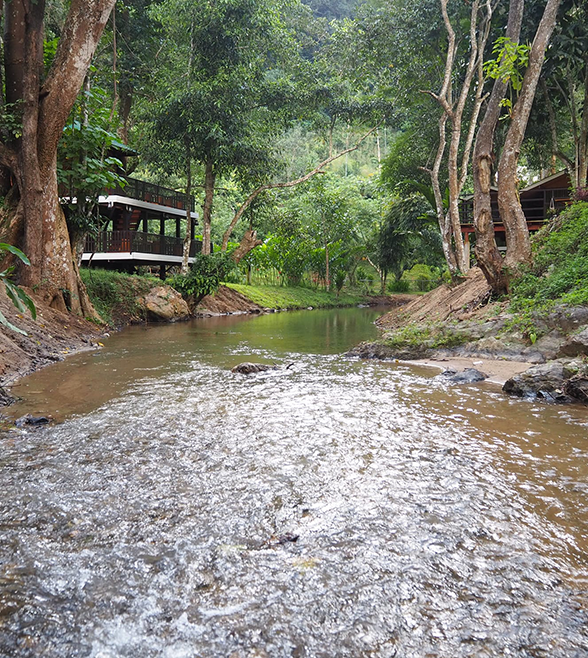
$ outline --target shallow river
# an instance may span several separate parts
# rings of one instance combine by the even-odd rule
[[[129,329],[106,340],[102,351],[78,355],[25,379],[14,391],[25,399],[11,413],[51,413],[61,421],[48,428],[13,431],[0,436],[0,656],[172,658],[511,656],[588,656],[588,409],[509,400],[489,383],[459,388],[435,377],[435,371],[398,364],[354,361],[340,355],[349,347],[374,335],[372,310],[352,309],[203,320],[181,325]],[[230,373],[230,367],[246,359],[294,366],[247,377]]]

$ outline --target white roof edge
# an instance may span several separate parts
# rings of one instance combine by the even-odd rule
[[[84,252],[82,255],[82,262],[88,261],[92,258],[92,262],[109,261],[121,261],[128,260],[140,262],[164,262],[176,264],[182,264],[182,256],[168,256],[160,254],[153,254],[141,252],[97,252],[92,256],[91,252]],[[189,257],[189,263],[194,262],[194,257]]]
[[[143,201],[128,197],[117,195],[99,196],[99,203],[111,205],[116,203],[120,203],[140,208],[177,216],[184,217],[186,216],[186,209],[179,209]],[[196,212],[192,211],[192,218],[199,218]]]

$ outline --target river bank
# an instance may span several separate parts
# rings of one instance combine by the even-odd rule
[[[272,288],[265,290],[251,287],[251,296],[264,304],[257,303],[245,294],[248,290],[247,286],[221,286],[215,294],[206,297],[192,309],[177,293],[154,278],[131,276],[119,273],[96,270],[84,277],[91,299],[104,320],[102,326],[46,306],[31,290],[27,290],[37,306],[37,320],[19,313],[7,297],[4,290],[0,291],[0,311],[11,323],[25,331],[25,335],[0,326],[0,406],[10,404],[12,398],[4,389],[23,377],[75,353],[100,348],[102,339],[111,332],[133,324],[146,324],[150,322],[172,322],[198,317],[265,313],[291,309],[348,306],[360,304],[393,306],[405,303],[411,297],[407,295],[384,297],[342,294],[339,298],[334,294],[304,289]]]
[[[407,360],[435,366],[442,364],[449,368],[478,368],[489,378],[501,383],[505,392],[521,397],[542,398],[549,401],[566,402],[575,401],[588,402],[588,306],[554,306],[549,313],[535,315],[530,320],[511,312],[507,301],[492,302],[489,288],[480,270],[474,267],[463,282],[454,286],[444,285],[398,309],[394,309],[377,320],[383,336],[378,340],[360,344],[349,355],[362,358]]]

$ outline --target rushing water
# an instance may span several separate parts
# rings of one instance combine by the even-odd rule
[[[588,413],[585,407],[559,407],[509,400],[489,384],[459,387],[434,377],[435,372],[399,364],[351,361],[340,353],[372,334],[373,311],[353,310],[205,320],[183,325],[129,329],[109,339],[101,352],[79,355],[26,379],[17,391],[25,399],[12,413],[50,412],[64,421],[46,429],[12,431],[0,437],[2,497],[0,503],[0,656],[116,658],[269,657],[588,656]],[[295,365],[249,377],[230,373],[229,368],[244,359]]]

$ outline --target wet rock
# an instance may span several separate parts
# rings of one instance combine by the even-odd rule
[[[6,406],[10,405],[16,401],[16,398],[15,398],[7,392],[4,388],[0,387],[0,406]]]
[[[565,382],[563,390],[565,394],[576,400],[586,403],[588,403],[588,374],[576,374]]]
[[[427,358],[433,354],[433,350],[425,346],[395,347],[391,347],[381,343],[362,343],[345,354],[345,356],[374,360],[389,360],[393,359],[404,360],[412,360],[422,358]]]
[[[569,337],[567,341],[561,346],[558,356],[562,357],[565,356],[573,357],[578,356],[588,355],[588,327]]]
[[[38,426],[44,425],[50,423],[51,421],[50,417],[40,416],[32,416],[31,414],[27,414],[23,416],[15,421],[15,425],[18,427],[24,427],[25,425]]]
[[[160,286],[153,288],[145,297],[137,298],[137,303],[145,309],[146,316],[149,320],[156,321],[174,322],[179,320],[186,319],[190,316],[190,311],[187,303],[177,291],[168,286]]]
[[[462,384],[468,384],[478,382],[487,379],[487,375],[481,371],[474,368],[467,368],[460,372],[452,370],[446,370],[440,375],[452,382]]]
[[[250,374],[273,370],[277,369],[277,366],[273,365],[263,364],[257,363],[245,362],[234,366],[230,371],[234,373],[246,374]]]
[[[276,536],[273,536],[262,545],[268,547],[273,547],[290,543],[296,543],[299,538],[299,534],[288,533]]]
[[[531,367],[525,372],[515,376],[505,383],[502,390],[507,393],[518,397],[539,398],[549,401],[562,402],[570,401],[563,391],[565,381],[575,375],[574,370],[565,364],[556,361]]]

